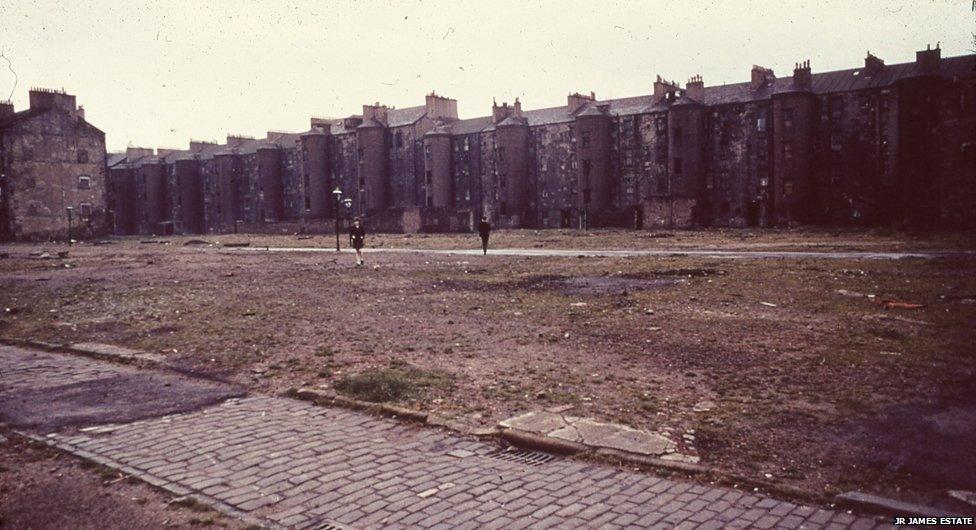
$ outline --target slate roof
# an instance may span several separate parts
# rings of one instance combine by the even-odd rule
[[[452,135],[463,135],[475,133],[485,130],[492,126],[492,120],[490,116],[483,117],[480,117],[455,121],[450,123],[449,125]]]
[[[117,165],[125,162],[126,156],[126,152],[116,152],[114,153],[107,153],[106,160],[107,167],[111,168]]]
[[[411,107],[399,109],[389,109],[387,113],[388,127],[395,127],[409,125],[413,124],[426,115],[426,105]]]
[[[50,108],[43,108],[39,109],[35,108],[31,108],[13,113],[0,121],[0,130],[21,121],[43,114],[48,111],[54,109]]]

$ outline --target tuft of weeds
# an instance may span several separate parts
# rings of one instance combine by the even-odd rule
[[[327,345],[321,345],[315,350],[314,355],[317,357],[326,357],[330,358],[335,356],[335,350],[331,346]]]
[[[393,402],[423,398],[430,389],[450,387],[453,377],[443,372],[424,370],[401,363],[392,363],[393,367],[369,371],[344,377],[335,383],[336,390],[357,399],[372,402]]]

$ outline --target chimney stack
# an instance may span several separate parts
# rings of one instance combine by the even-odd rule
[[[216,142],[201,141],[197,141],[191,140],[189,144],[189,151],[192,153],[197,153],[208,147],[216,146]]]
[[[653,85],[653,91],[652,100],[654,104],[656,104],[663,100],[667,94],[675,92],[678,88],[675,82],[664,80],[660,75],[656,75],[656,80]]]
[[[768,85],[775,80],[775,75],[772,69],[762,67],[754,64],[751,71],[751,81],[750,86],[752,90],[758,90],[758,89]]]
[[[795,89],[804,90],[810,90],[812,87],[812,77],[810,65],[810,61],[806,60],[795,64],[793,75],[793,85]]]
[[[516,98],[513,106],[510,107],[506,101],[501,106],[497,105],[497,101],[493,99],[492,114],[493,123],[499,123],[508,117],[512,116],[518,119],[524,118],[523,117],[520,100]]]
[[[378,101],[374,105],[363,105],[363,120],[369,119],[373,120],[385,126],[388,124],[388,112],[389,108],[385,105],[381,105]]]
[[[869,76],[873,76],[880,72],[884,66],[884,61],[872,54],[868,50],[864,63],[864,75]]]
[[[926,50],[918,51],[916,54],[916,65],[925,73],[934,73],[938,71],[941,60],[941,54],[940,45],[938,42],[936,48],[933,50],[929,44]]]
[[[589,96],[578,93],[572,93],[567,96],[567,110],[572,114],[587,104],[591,102],[595,101],[595,93],[591,92]]]
[[[704,102],[704,84],[701,75],[696,75],[689,79],[686,85],[685,96],[699,103]]]
[[[8,100],[9,101],[0,101],[0,119],[6,118],[6,117],[14,114],[15,110],[14,106],[12,102]]]
[[[455,121],[458,119],[457,106],[457,100],[437,95],[433,90],[431,93],[427,95],[425,101],[427,118],[436,121]]]

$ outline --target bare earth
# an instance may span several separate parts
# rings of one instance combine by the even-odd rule
[[[7,245],[0,266],[0,337],[62,342],[99,342],[149,350],[197,370],[222,375],[256,392],[275,393],[299,386],[334,386],[350,375],[412,366],[438,378],[427,392],[406,399],[408,405],[453,416],[466,423],[488,425],[522,412],[569,404],[571,413],[665,433],[703,463],[749,477],[798,487],[817,495],[857,489],[936,504],[946,489],[976,489],[976,458],[970,449],[976,423],[976,258],[879,260],[747,260],[670,257],[613,258],[470,256],[368,252],[367,267],[356,268],[349,254],[240,252],[207,245],[184,246],[185,236],[154,245],[127,238],[108,245],[76,244],[67,259],[30,258],[30,252],[66,250],[64,245]],[[973,234],[923,235],[888,233],[715,231],[659,234],[631,232],[512,231],[493,235],[493,245],[523,248],[635,249],[688,248],[842,250],[974,250]],[[479,243],[471,235],[380,236],[366,242],[384,247],[471,248]],[[330,246],[334,237],[216,236],[199,238],[209,242],[248,241],[254,246]],[[924,304],[924,308],[885,307],[884,301]]]
[[[181,528],[245,528],[242,524],[202,505],[182,502],[139,481],[127,479],[115,471],[67,456],[54,449],[14,436],[0,447],[0,529],[74,529],[81,530]]]

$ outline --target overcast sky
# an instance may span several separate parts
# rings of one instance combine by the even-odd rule
[[[656,74],[684,83],[691,75],[702,73],[706,85],[746,81],[753,63],[773,68],[779,76],[791,75],[794,62],[810,58],[814,72],[860,66],[868,50],[890,63],[914,61],[914,52],[940,40],[944,57],[972,53],[975,19],[971,0],[857,1],[621,1],[583,2],[482,1],[326,2],[172,1],[144,2],[0,0],[0,51],[9,60],[18,83],[11,97],[19,110],[26,107],[29,86],[63,88],[77,96],[91,122],[106,132],[110,151],[129,145],[184,148],[190,139],[222,139],[229,133],[263,136],[267,130],[307,130],[310,116],[341,117],[360,112],[362,104],[378,101],[397,108],[419,105],[431,90],[457,99],[461,118],[488,115],[493,96],[500,102],[520,97],[525,109],[562,105],[569,91],[595,92],[600,99],[648,94]],[[0,58],[0,100],[14,90],[15,76]]]

